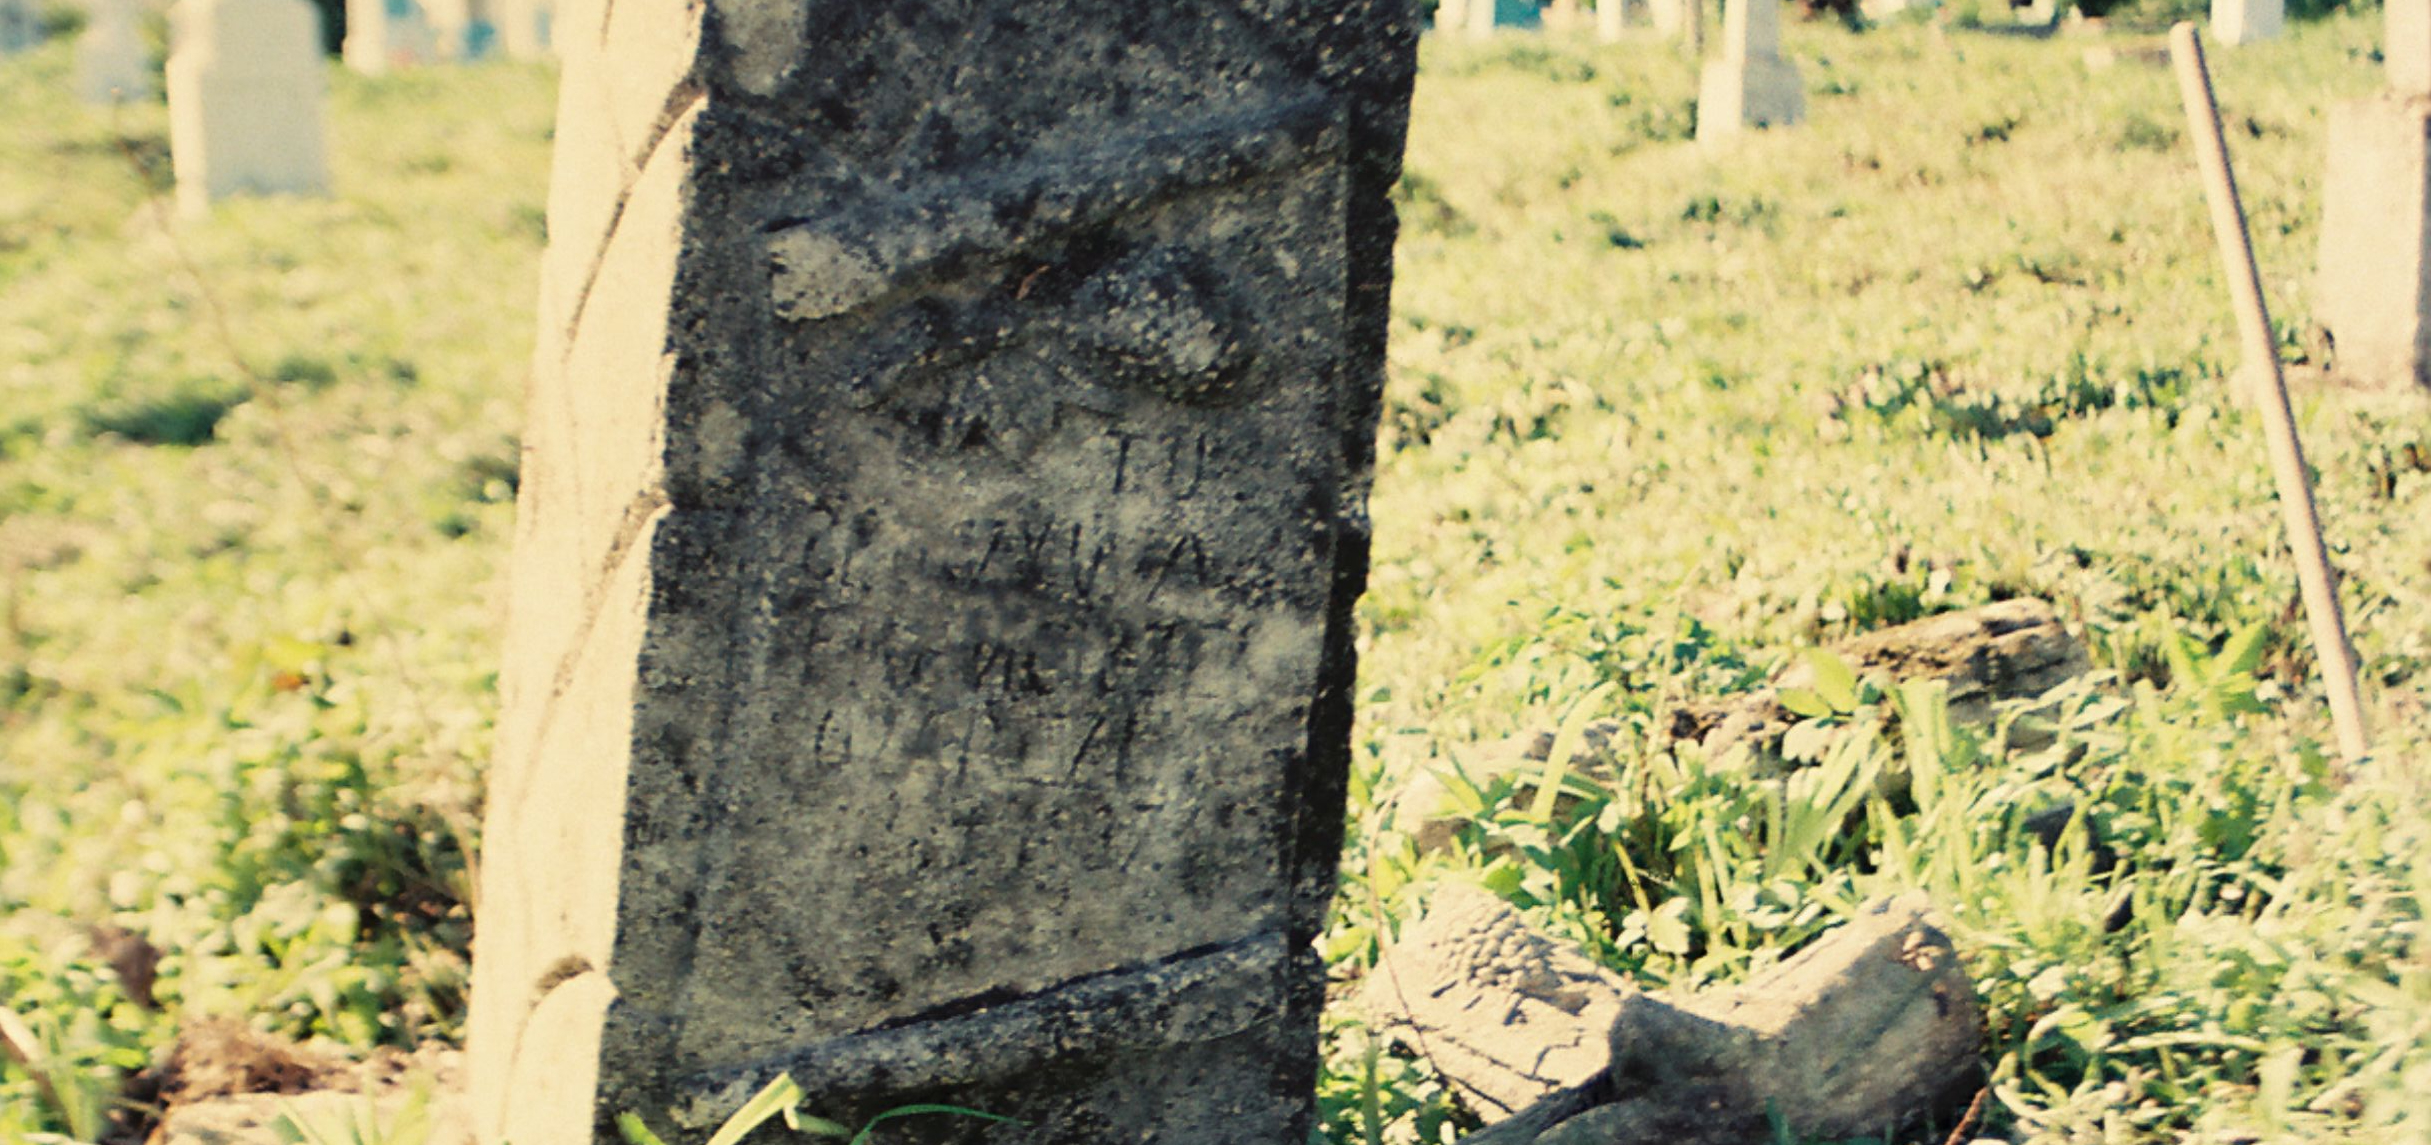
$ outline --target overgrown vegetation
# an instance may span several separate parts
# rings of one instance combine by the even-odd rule
[[[2254,420],[2233,395],[2234,340],[2167,74],[2130,63],[2088,74],[2080,44],[1812,24],[1787,31],[1810,88],[1811,125],[1710,154],[1692,144],[1694,71],[1664,44],[1428,44],[1411,142],[1366,624],[1352,846],[1331,954],[1346,984],[1441,878],[1478,878],[1650,987],[1739,980],[1881,892],[1921,886],[1947,914],[1993,1016],[1989,1132],[2019,1140],[2411,1139],[2431,1111],[2431,969],[2417,938],[2431,858],[2417,781],[2431,602],[2431,415],[2420,398],[2302,380],[2298,401],[2380,731],[2381,760],[2349,779],[2332,766]],[[336,81],[337,200],[233,204],[208,226],[162,226],[162,109],[90,112],[65,102],[67,55],[57,46],[0,66],[0,586],[0,998],[42,1045],[33,1067],[0,1063],[0,1138],[103,1135],[120,1082],[152,1061],[183,1014],[220,1013],[361,1048],[458,1036],[477,800],[552,102],[547,73],[498,65]],[[2060,694],[2040,736],[1946,728],[1935,695],[1888,680],[1821,688],[1811,722],[1843,728],[1808,766],[1776,780],[1647,735],[1682,698],[1747,690],[1806,645],[1948,609],[2031,593],[2080,626],[2103,672]],[[2341,16],[2214,60],[2284,346],[2317,366],[2306,314],[2326,104],[2375,86],[2376,20]],[[1624,723],[1615,782],[1572,770],[1558,804],[1488,785],[1452,852],[1422,856],[1379,799],[1411,775],[1517,731],[1596,717]],[[1327,1139],[1437,1142],[1463,1122],[1441,1079],[1340,1012],[1328,1019]],[[132,977],[112,925],[161,952],[154,981]]]
[[[490,718],[498,603],[490,589],[506,547],[552,109],[549,72],[500,66],[367,82],[333,72],[336,200],[233,202],[207,225],[166,227],[165,109],[90,110],[69,103],[67,44],[0,63],[0,573],[0,1003],[22,1015],[42,1049],[34,1068],[0,1065],[0,1142],[45,1132],[103,1137],[120,1084],[158,1056],[181,1018],[218,1013],[361,1050],[457,1036],[466,984],[472,830]],[[133,990],[112,957],[143,959],[101,926],[138,936],[158,952],[155,982]]]
[[[2418,444],[2431,424],[2422,398],[2321,382],[2307,315],[2326,104],[2371,89],[2376,15],[2298,27],[2293,39],[2214,57],[2273,301],[2375,705],[2381,760],[2343,783],[2334,765],[2254,419],[2233,392],[2234,335],[2169,74],[2129,63],[2089,74],[2077,40],[2034,41],[1898,26],[1853,36],[1816,24],[1789,31],[1810,91],[1810,125],[1708,155],[1658,125],[1690,120],[1691,69],[1658,46],[1428,44],[1412,137],[1382,464],[1363,677],[1361,809],[1331,954],[1346,981],[1442,878],[1478,878],[1649,988],[1727,984],[1772,963],[1873,895],[1923,887],[1948,916],[1991,1013],[1989,1132],[2019,1140],[2419,1139],[2431,1114],[2431,980],[2416,936],[2431,854],[2417,808],[2427,590]],[[2101,672],[2068,688],[2028,735],[1949,728],[1936,694],[1888,680],[1844,686],[1808,723],[1845,728],[1812,764],[1780,779],[1656,735],[1679,700],[1745,689],[1801,648],[1918,616],[2021,595],[2045,596],[2085,634]],[[1557,803],[1504,780],[1471,792],[1479,811],[1450,854],[1423,854],[1381,797],[1421,768],[1459,765],[1509,734],[1592,717],[1624,724],[1614,782],[1571,768]],[[1330,1040],[1329,1131],[1336,1141],[1439,1141],[1460,1122],[1423,1058],[1381,1050],[1344,1014]]]

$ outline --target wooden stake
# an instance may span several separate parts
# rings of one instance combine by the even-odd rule
[[[2181,21],[2169,34],[2175,69],[2205,179],[2206,194],[2242,337],[2249,389],[2262,414],[2285,527],[2342,754],[2351,767],[2369,752],[2352,650],[2337,595],[2335,575],[2322,540],[2308,470],[2298,436],[2277,351],[2196,25]]]

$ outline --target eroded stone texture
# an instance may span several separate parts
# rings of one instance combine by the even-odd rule
[[[1599,1074],[1549,1094],[1464,1141],[1462,1145],[1628,1145],[1657,1141],[1680,1145],[1734,1145],[1775,1139],[1830,1140],[1895,1135],[1903,1125],[1931,1124],[1978,1088],[1984,1023],[1973,985],[1920,893],[1868,902],[1846,923],[1741,986],[1665,999],[1634,992],[1624,995],[1608,1031],[1609,1057]]]
[[[694,1136],[785,1070],[837,1121],[917,1100],[947,1101],[1023,1118],[1024,1127],[935,1118],[912,1128],[919,1140],[1286,1142],[1306,1134],[1323,979],[1313,947],[1335,876],[1348,748],[1351,606],[1365,575],[1364,499],[1382,360],[1396,176],[1416,29],[1386,0],[1234,0],[1146,8],[1131,1],[589,3],[570,4],[553,30],[566,60],[519,518],[499,753],[491,778],[470,1066],[483,1141],[612,1140],[618,1111]]]
[[[1619,976],[1532,928],[1516,910],[1489,892],[1470,884],[1448,883],[1438,888],[1424,915],[1386,949],[1360,990],[1360,1005],[1372,1021],[1424,1055],[1490,1124],[1562,1089],[1587,1083],[1608,1066],[1610,1032],[1633,988]]]

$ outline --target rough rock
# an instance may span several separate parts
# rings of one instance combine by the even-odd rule
[[[1359,1004],[1370,1020],[1431,1060],[1472,1099],[1470,1104],[1491,1122],[1598,1074],[1609,1059],[1607,1036],[1632,988],[1619,976],[1532,928],[1515,909],[1489,892],[1463,882],[1438,887],[1424,914],[1387,947],[1362,987]]]
[[[2038,697],[2088,670],[2089,662],[2081,644],[2069,633],[2047,601],[2020,598],[1930,617],[1857,636],[1832,647],[1859,675],[1878,675],[1894,682],[1930,680],[1946,684],[1949,715],[1953,725],[1982,729],[1993,723],[1999,702]],[[1743,742],[1761,754],[1773,753],[1795,717],[1778,700],[1783,690],[1813,687],[1813,667],[1802,662],[1785,671],[1770,686],[1734,701],[1687,709],[1680,724],[1714,757]]]
[[[1669,1001],[1642,994],[1627,994],[1609,1031],[1609,1060],[1604,1071],[1575,1086],[1552,1091],[1518,1114],[1466,1139],[1463,1145],[1628,1145],[1656,1139],[1676,1145],[1746,1145],[1767,1139],[1768,1117],[1776,1115],[1799,1140],[1873,1136],[1961,1102],[1976,1088],[1981,1074],[1982,1014],[1975,993],[1945,935],[1931,925],[1921,895],[1869,903],[1852,921],[1743,986]]]

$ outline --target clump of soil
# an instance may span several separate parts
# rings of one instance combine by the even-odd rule
[[[344,1077],[349,1067],[338,1059],[226,1018],[210,1018],[187,1024],[161,1062],[129,1080],[123,1095],[129,1115],[108,1139],[110,1145],[130,1145],[148,1140],[168,1111],[176,1106],[245,1094],[299,1094]]]

